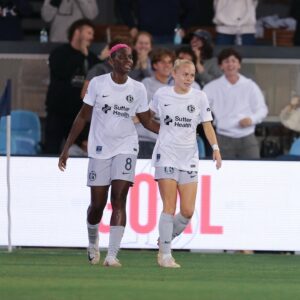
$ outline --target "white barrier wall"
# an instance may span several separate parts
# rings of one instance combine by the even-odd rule
[[[173,247],[184,249],[244,249],[267,250],[300,250],[300,200],[299,193],[300,171],[300,162],[252,161],[224,161],[222,169],[216,171],[213,161],[200,161],[199,172],[199,182],[195,214],[189,226],[184,233],[174,241]],[[57,166],[58,158],[26,157],[12,157],[11,162],[11,203],[12,225],[12,245],[17,246],[36,246],[83,247],[87,246],[86,223],[86,212],[89,202],[89,188],[85,186],[86,180],[87,158],[70,158],[65,172],[60,172]],[[162,207],[157,185],[153,178],[153,170],[148,160],[139,160],[137,164],[135,184],[128,195],[127,208],[127,225],[122,243],[123,248],[155,248],[158,235],[158,219]],[[0,157],[0,245],[7,245],[7,198],[6,175],[6,157]],[[100,228],[100,247],[107,247],[108,243],[109,220],[111,211],[108,202]]]

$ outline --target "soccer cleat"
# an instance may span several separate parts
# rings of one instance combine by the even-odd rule
[[[95,245],[89,245],[89,247],[87,249],[88,259],[90,263],[90,264],[94,265],[99,263],[100,259],[99,242],[99,235],[96,240]]]
[[[87,249],[88,259],[90,263],[90,264],[95,265],[99,263],[100,259],[100,253],[99,249],[96,245],[92,247],[88,247]]]
[[[107,256],[104,261],[103,266],[110,267],[122,267],[122,266],[118,259],[114,257],[111,257]]]
[[[162,254],[158,254],[158,263],[161,267],[168,268],[180,268],[181,266],[175,262],[175,260],[171,255],[163,256]]]

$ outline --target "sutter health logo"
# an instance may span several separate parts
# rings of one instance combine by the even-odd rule
[[[174,125],[176,127],[190,128],[192,126],[191,122],[193,121],[191,120],[193,119],[184,117],[176,116],[175,115],[174,122],[175,120]],[[164,123],[167,125],[171,125],[169,124],[173,122],[173,119],[169,116],[167,115],[164,120]]]
[[[107,104],[106,104],[102,107],[102,111],[106,114],[107,114],[107,112],[111,110],[111,107]]]
[[[114,105],[113,110],[113,115],[115,115],[125,118],[129,118],[130,116],[128,112],[130,108],[125,106]]]

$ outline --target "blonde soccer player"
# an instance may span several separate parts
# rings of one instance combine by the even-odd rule
[[[213,159],[218,170],[221,166],[222,162],[221,156],[216,137],[212,124],[212,116],[207,98],[204,92],[191,87],[195,77],[195,66],[191,61],[179,59],[175,61],[173,73],[174,82],[174,86],[168,86],[160,88],[154,95],[153,100],[150,104],[150,109],[160,118],[161,122],[158,138],[153,152],[152,161],[155,168],[155,180],[157,180],[163,204],[163,210],[160,216],[159,225],[159,244],[158,263],[161,267],[172,268],[176,268],[180,267],[171,254],[171,243],[174,238],[182,233],[188,224],[194,212],[197,189],[198,173],[198,149],[196,139],[196,129],[198,124],[202,123],[206,137],[213,149]],[[180,199],[180,211],[175,215],[176,207],[177,193],[179,193]]]

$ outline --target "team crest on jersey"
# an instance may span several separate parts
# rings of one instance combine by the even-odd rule
[[[171,118],[167,115],[164,120],[164,122],[167,126],[168,125],[172,122],[173,122],[173,119]]]
[[[107,104],[105,104],[102,108],[102,110],[106,115],[108,111],[111,110],[111,106],[110,106]]]
[[[91,171],[89,174],[89,180],[91,181],[95,181],[96,179],[96,172],[95,171]]]
[[[193,113],[195,110],[195,106],[194,105],[191,105],[187,106],[187,108],[188,112]]]
[[[211,110],[208,106],[207,111],[208,112],[212,111]]]
[[[158,154],[156,156],[156,161],[158,162],[160,160],[161,156],[162,155]]]
[[[96,153],[99,154],[102,152],[102,146],[96,146]]]
[[[173,174],[174,172],[174,168],[172,167],[164,167],[164,170],[166,174]]]
[[[127,95],[126,98],[127,102],[132,103],[134,99],[135,98],[131,95]]]

